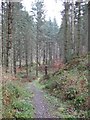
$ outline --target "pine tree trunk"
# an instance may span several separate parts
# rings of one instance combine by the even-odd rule
[[[14,42],[13,49],[13,67],[14,75],[16,75],[16,49],[15,44]]]
[[[90,29],[90,0],[88,3],[88,51],[90,54],[90,33],[89,35]]]
[[[28,78],[28,54],[26,50],[26,74]]]
[[[33,64],[33,53],[32,44],[31,46],[31,52],[29,53],[31,53],[30,57],[31,61],[31,67]]]
[[[28,79],[28,41],[26,37],[25,46],[25,56],[26,68],[26,73]]]
[[[20,69],[22,65],[22,61],[21,58],[22,60],[21,53],[21,43],[19,38],[19,67]]]
[[[78,2],[78,33],[77,46],[77,56],[79,56],[80,52],[80,19],[81,11],[80,6],[80,2]]]
[[[90,0],[88,3],[88,52],[90,55],[90,33],[89,35],[90,29]],[[90,107],[90,94],[88,94],[88,108],[87,108],[89,111]],[[88,64],[90,65],[90,61],[88,61]],[[88,60],[89,60],[90,57],[88,55]],[[88,93],[90,93],[90,89],[87,90],[89,90]],[[89,81],[89,76],[88,78],[88,83]],[[90,71],[89,71],[88,76],[90,72]],[[90,86],[89,84],[88,89]]]
[[[44,43],[43,54],[43,65],[45,65],[45,45]]]
[[[52,63],[52,44],[53,43],[49,42],[49,67]]]
[[[12,46],[12,5],[11,2],[7,3],[7,7],[8,7],[7,11],[8,15],[8,21],[7,19],[8,24],[7,28],[8,26],[7,35],[7,41],[6,50],[7,48],[6,55],[6,73],[8,71],[9,67],[9,60],[10,52],[9,52]]]
[[[60,43],[59,44],[59,59],[61,59],[62,55],[62,51]]]
[[[36,43],[36,75],[38,78],[38,40]]]
[[[4,15],[3,17],[4,13],[4,2],[2,2],[2,65],[3,67],[4,57],[4,33],[3,35],[4,29],[3,31],[4,27],[3,21],[4,23],[3,19]]]
[[[74,0],[72,0],[72,5],[71,18],[71,39],[72,45],[71,43],[72,47],[71,49],[73,50],[72,53],[73,55],[75,52],[75,45],[74,32],[74,27],[75,29],[74,25],[75,27],[74,18]]]
[[[44,61],[43,62],[45,63],[43,64],[44,66],[45,76],[45,80],[47,77],[47,43],[45,41],[44,46],[44,59],[43,57]]]
[[[67,39],[68,34],[67,36],[68,30],[68,15],[69,5],[67,1],[65,4],[65,30],[64,37],[65,35],[64,44],[64,62],[65,64],[68,60],[67,55],[68,57],[68,50],[67,52],[68,46],[68,37]]]
[[[45,51],[46,49],[45,59],[45,63],[47,66],[47,62],[48,52],[48,42],[46,42],[46,46],[45,49],[46,47]]]

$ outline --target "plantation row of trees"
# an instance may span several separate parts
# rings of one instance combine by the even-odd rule
[[[63,19],[59,34],[59,35],[63,37],[59,37],[63,43],[64,45],[64,49],[61,51],[64,51],[64,57],[66,63],[70,58],[71,60],[72,56],[76,56],[76,55],[78,56],[86,52],[88,47],[88,8],[86,3],[75,2],[75,5],[74,2],[70,3],[67,2],[66,4],[66,2],[64,3],[65,9],[62,13],[63,15]]]
[[[20,69],[24,64],[26,67],[26,72],[28,77],[28,67],[31,67],[34,63],[36,66],[36,76],[38,76],[38,67],[42,64],[45,66],[52,66],[52,64],[56,61],[64,60],[62,61],[65,63],[67,62],[75,56],[79,56],[83,54],[87,53],[88,45],[88,4],[84,2],[77,2],[79,1],[73,2],[68,2],[66,1],[63,3],[64,9],[62,12],[62,22],[60,27],[58,26],[55,17],[53,21],[52,22],[50,18],[48,21],[45,18],[44,0],[37,0],[32,6],[31,14],[29,14],[25,9],[24,11],[23,5],[19,2],[2,2],[1,8],[2,8],[1,16],[2,22],[2,65],[7,73],[9,70],[16,75],[16,69],[18,65]],[[47,74],[47,69],[46,72]]]

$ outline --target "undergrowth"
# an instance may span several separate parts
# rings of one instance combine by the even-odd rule
[[[34,110],[31,102],[32,96],[32,94],[25,89],[23,84],[18,81],[7,81],[5,85],[4,84],[2,91],[3,89],[3,118],[32,118],[34,114]]]
[[[0,82],[0,119],[2,116],[2,84]]]
[[[90,67],[88,63],[88,56],[82,56],[78,58],[75,58],[65,65],[64,67],[54,74],[51,74],[49,79],[45,80],[41,79],[40,83],[41,82],[45,86],[44,88],[53,96],[54,96],[59,99],[64,103],[62,104],[67,104],[65,108],[63,106],[63,110],[59,107],[57,109],[57,114],[61,116],[60,111],[65,111],[66,111],[66,113],[64,116],[64,119],[66,114],[67,117],[67,113],[69,113],[68,116],[68,118],[72,117],[77,118],[85,118],[89,117],[88,114],[89,113],[90,113],[88,109],[89,108],[88,103],[88,72],[90,69]]]

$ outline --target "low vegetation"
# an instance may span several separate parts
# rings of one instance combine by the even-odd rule
[[[0,119],[2,116],[2,84],[0,82]]]
[[[41,83],[45,84],[44,85],[44,88],[49,91],[49,93],[53,96],[54,96],[63,102],[64,105],[66,105],[64,109],[64,106],[62,111],[60,106],[60,110],[58,107],[57,109],[59,110],[58,115],[60,115],[61,117],[60,111],[69,113],[69,117],[71,114],[71,118],[73,114],[73,117],[88,117],[88,113],[90,113],[90,111],[87,109],[89,108],[88,101],[89,97],[88,96],[88,71],[90,68],[89,64],[88,63],[88,57],[87,55],[79,58],[75,58],[65,65],[64,67],[54,74],[51,74],[49,79],[43,80],[42,78]]]
[[[17,81],[9,81],[7,82],[6,82],[2,90],[3,90],[3,118],[32,118],[34,114],[34,111],[31,100],[32,100],[32,94],[26,90],[24,86],[21,82]]]

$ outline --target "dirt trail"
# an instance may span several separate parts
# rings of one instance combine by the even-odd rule
[[[51,112],[50,114],[49,109],[53,109],[49,107],[51,107],[48,103],[44,96],[44,92],[36,87],[33,83],[30,84],[28,84],[28,89],[34,94],[33,99],[33,103],[35,110],[35,118],[57,118],[55,116],[51,115]]]

